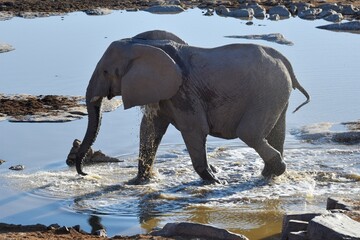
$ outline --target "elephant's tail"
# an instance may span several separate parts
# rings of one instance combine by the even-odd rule
[[[291,77],[292,83],[292,85],[293,89],[297,89],[306,97],[306,101],[305,101],[296,108],[293,112],[294,113],[299,110],[299,109],[305,105],[310,102],[310,96],[306,90],[301,86],[296,77],[293,71],[292,67],[289,62],[287,62],[287,66]]]
[[[297,80],[296,77],[293,81],[293,87],[294,89],[298,89],[307,99],[307,100],[298,106],[293,112],[294,113],[299,110],[299,109],[305,105],[310,102],[310,96],[307,91],[303,88]],[[294,83],[295,80],[295,85]]]

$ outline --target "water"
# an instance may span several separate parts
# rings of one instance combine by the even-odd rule
[[[81,178],[75,174],[75,170],[66,166],[65,160],[75,138],[82,139],[87,123],[86,119],[67,123],[39,124],[0,122],[0,158],[8,161],[0,166],[0,221],[19,224],[52,223],[69,226],[79,224],[86,230],[90,231],[89,219],[99,217],[110,235],[143,233],[172,221],[189,221],[213,224],[245,235],[252,239],[259,239],[280,233],[283,213],[293,211],[315,211],[324,209],[327,196],[342,196],[360,199],[360,150],[358,145],[341,145],[333,143],[313,144],[305,142],[296,136],[290,134],[305,125],[322,122],[341,122],[359,120],[360,90],[359,71],[360,35],[330,32],[314,28],[328,23],[324,21],[304,21],[297,18],[276,22],[255,19],[253,26],[247,26],[245,21],[215,16],[209,17],[202,16],[201,11],[196,9],[176,15],[155,15],[144,12],[115,12],[108,16],[89,17],[82,13],[74,13],[61,17],[39,18],[30,20],[18,18],[0,22],[0,40],[15,46],[15,51],[0,55],[0,79],[1,93],[14,94],[22,93],[43,94],[83,95],[94,67],[108,45],[114,40],[130,37],[147,30],[160,29],[175,33],[191,45],[209,47],[232,43],[245,43],[252,42],[272,46],[288,57],[300,82],[312,96],[312,102],[295,114],[288,113],[288,130],[285,148],[285,161],[289,164],[287,173],[273,181],[265,181],[260,175],[263,165],[262,161],[256,153],[237,140],[227,141],[209,137],[207,146],[210,162],[218,168],[220,178],[228,182],[224,185],[205,185],[193,171],[189,157],[180,135],[173,127],[169,128],[160,147],[155,165],[158,176],[151,183],[143,186],[131,186],[126,182],[136,175],[139,128],[141,113],[138,109],[122,110],[104,114],[101,131],[93,148],[125,161],[116,163],[87,166],[85,170],[91,173],[91,177]],[[262,41],[224,38],[231,35],[264,34],[281,33],[295,45],[288,46]],[[298,91],[294,91],[290,100],[289,109],[293,109],[305,99]],[[7,168],[17,164],[24,164],[26,168],[21,172],[12,172]]]

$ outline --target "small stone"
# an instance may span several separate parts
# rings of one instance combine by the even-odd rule
[[[269,20],[276,21],[280,20],[280,16],[277,14],[272,14],[271,16],[270,14]]]
[[[212,9],[207,9],[207,10],[204,14],[204,16],[213,16],[214,14],[214,10]]]
[[[313,8],[303,11],[301,11],[298,15],[299,18],[306,19],[316,19],[318,15],[322,12],[322,9],[318,8]]]
[[[106,238],[107,237],[107,233],[105,229],[100,229],[96,231],[92,234],[100,237],[102,237]]]
[[[61,228],[60,227],[60,225],[58,224],[52,224],[47,227],[48,230],[53,230]]]
[[[11,166],[9,169],[11,170],[20,171],[25,169],[25,166],[23,165],[14,165],[16,166]]]
[[[58,234],[69,234],[70,232],[69,228],[65,226],[64,226],[62,227],[61,227],[55,230],[55,233]]]

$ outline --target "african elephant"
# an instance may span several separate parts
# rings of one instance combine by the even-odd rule
[[[142,106],[144,114],[141,121],[138,172],[135,183],[147,181],[152,175],[152,169],[157,149],[170,123],[180,131],[190,156],[194,169],[202,179],[212,182],[221,182],[214,174],[214,168],[208,164],[206,153],[206,139],[208,135],[228,139],[239,138],[258,153],[265,163],[262,175],[268,177],[281,175],[286,169],[282,154],[285,137],[285,117],[289,98],[292,88],[300,90],[307,99],[295,111],[310,101],[310,96],[297,80],[289,62],[282,54],[271,48],[253,44],[233,44],[209,49],[190,46],[173,34],[163,31],[149,31],[127,39],[112,42],[98,63],[89,82],[86,93],[86,101],[88,113],[88,124],[86,133],[76,157],[76,169],[79,174],[86,175],[82,169],[82,162],[88,150],[95,140],[100,127],[101,117],[101,104],[104,97],[111,98],[121,95],[125,109]]]

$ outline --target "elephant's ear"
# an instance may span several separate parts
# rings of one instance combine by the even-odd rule
[[[172,58],[167,53],[160,49],[152,46],[139,44],[135,44],[131,46],[130,55],[130,61],[128,69],[121,81],[122,97],[125,109],[135,106],[145,105],[151,103],[155,103],[159,101],[171,98],[178,90],[182,83],[182,79],[181,70]]]

